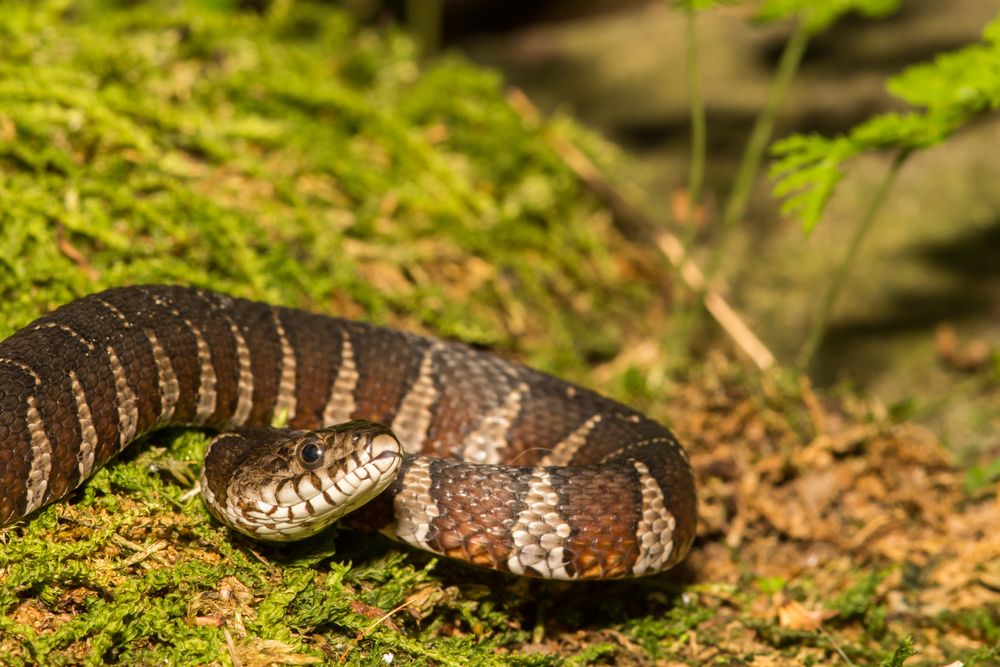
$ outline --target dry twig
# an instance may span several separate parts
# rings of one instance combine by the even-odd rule
[[[734,342],[762,372],[769,369],[776,363],[774,356],[718,292],[708,286],[703,273],[691,259],[685,256],[683,245],[676,236],[662,229],[628,202],[590,160],[590,159],[571,143],[558,135],[550,134],[545,137],[559,156],[595,194],[603,200],[614,212],[616,220],[623,232],[634,238],[646,238],[651,239],[677,270],[681,278],[690,289],[701,295],[706,309]],[[522,91],[513,87],[507,94],[508,103],[529,125],[540,125],[540,116],[536,108]]]

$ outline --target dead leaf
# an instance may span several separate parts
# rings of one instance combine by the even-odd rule
[[[794,600],[785,599],[778,605],[777,612],[780,626],[784,628],[794,630],[817,631],[826,620],[837,616],[837,612],[829,610],[809,610],[800,603]]]

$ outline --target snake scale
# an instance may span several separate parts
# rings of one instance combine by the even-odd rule
[[[66,496],[110,458],[144,434],[166,425],[186,425],[236,433],[216,437],[207,455],[201,491],[214,515],[238,530],[267,539],[292,539],[290,523],[340,504],[351,510],[359,501],[339,498],[358,486],[373,495],[376,476],[385,490],[344,519],[351,525],[379,530],[421,549],[513,574],[561,579],[604,579],[655,574],[681,561],[695,534],[696,504],[693,476],[683,448],[665,427],[638,412],[593,392],[469,346],[186,287],[124,286],[85,297],[54,310],[0,343],[0,528]],[[237,483],[255,484],[265,473],[279,476],[249,500],[238,496]],[[256,429],[284,419],[292,433]]]

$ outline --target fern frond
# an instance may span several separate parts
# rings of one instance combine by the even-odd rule
[[[696,11],[702,11],[725,5],[732,5],[740,3],[743,0],[675,0],[674,5],[679,8],[686,9],[692,9]]]
[[[896,11],[900,4],[899,0],[824,0],[820,2],[813,0],[763,0],[757,14],[758,20],[767,22],[797,17],[805,23],[809,33],[814,34],[822,32],[844,15],[851,13],[857,13],[869,18],[877,18],[886,16]]]
[[[1000,19],[990,24],[984,32],[986,43],[971,46],[955,52],[940,55],[932,62],[911,67],[889,81],[888,88],[892,94],[915,106],[922,106],[931,109],[960,107],[972,112],[988,109],[995,109],[1000,103]]]
[[[780,158],[772,165],[771,174],[777,181],[774,187],[774,195],[784,199],[781,209],[783,214],[795,216],[801,220],[804,228],[808,233],[817,224],[827,203],[835,191],[836,187],[844,176],[841,164],[852,155],[855,146],[845,137],[830,139],[814,134],[808,136],[794,135],[775,144],[771,151]]]
[[[815,135],[793,135],[775,143],[770,151],[776,159],[770,170],[775,196],[785,199],[781,211],[797,216],[807,234],[813,229],[843,176],[843,166],[846,161],[864,152],[892,149],[908,152],[927,148],[943,141],[977,116],[1000,107],[1000,16],[984,29],[984,42],[939,56],[932,62],[911,67],[889,81],[888,90],[914,107],[913,111],[885,113],[868,119],[845,134],[831,139]],[[806,0],[766,0],[766,6],[808,5]],[[829,5],[847,5],[851,0],[837,0]]]

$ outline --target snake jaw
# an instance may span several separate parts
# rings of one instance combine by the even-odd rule
[[[222,463],[210,469],[207,454],[204,475],[209,491],[219,486],[210,484],[213,477],[228,476],[224,494],[205,493],[207,504],[214,515],[231,528],[254,538],[272,541],[294,541],[314,535],[378,495],[393,481],[402,462],[403,448],[388,428],[368,422],[356,421],[309,432],[290,433],[269,429],[257,429],[221,436],[212,442],[209,453],[221,439],[240,440],[225,445],[234,461],[229,472]],[[303,463],[298,455],[307,441],[311,444],[319,443],[320,452],[312,451],[308,462]]]

